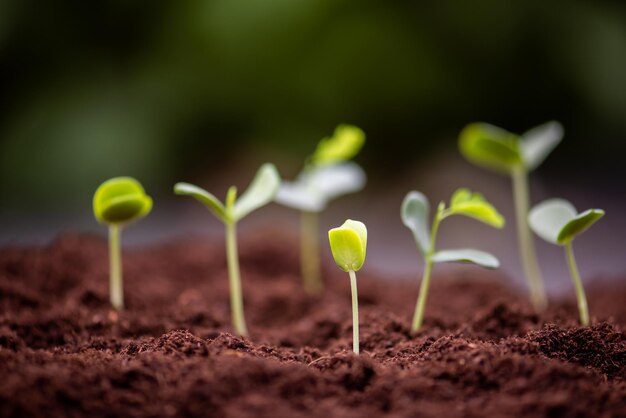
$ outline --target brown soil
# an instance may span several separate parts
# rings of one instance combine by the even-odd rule
[[[362,356],[351,355],[351,313],[348,277],[330,264],[325,267],[327,290],[323,297],[307,297],[300,288],[296,240],[285,238],[279,246],[265,236],[245,237],[241,243],[241,261],[247,320],[252,334],[248,340],[231,335],[225,255],[221,243],[193,240],[124,253],[125,283],[127,310],[118,314],[108,308],[107,244],[99,237],[66,234],[45,248],[5,248],[0,251],[0,416],[92,416],[347,417],[517,417],[626,417],[626,286],[608,285],[589,290],[593,326],[578,328],[574,300],[554,304],[544,315],[534,315],[522,296],[506,287],[506,278],[484,278],[481,269],[467,269],[446,277],[435,274],[423,332],[411,338],[408,327],[418,288],[417,280],[404,282],[377,275],[365,268],[359,275]]]

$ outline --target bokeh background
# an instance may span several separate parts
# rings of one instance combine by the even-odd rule
[[[131,175],[141,180],[156,201],[154,213],[125,236],[126,243],[140,245],[192,234],[220,235],[222,227],[195,202],[171,195],[172,185],[178,180],[195,181],[221,197],[230,183],[244,187],[262,162],[274,161],[285,178],[294,177],[318,140],[344,121],[364,128],[368,142],[357,160],[370,175],[364,192],[338,200],[323,217],[322,230],[351,217],[366,221],[370,227],[369,262],[380,271],[411,276],[422,269],[410,235],[399,222],[400,200],[409,189],[424,190],[433,200],[446,199],[458,185],[480,189],[511,221],[503,233],[466,220],[452,220],[442,229],[441,246],[474,245],[497,253],[512,279],[520,281],[508,180],[470,165],[456,153],[457,133],[470,121],[487,121],[519,133],[548,120],[557,119],[565,126],[565,140],[531,179],[533,203],[550,196],[568,197],[581,209],[592,206],[606,208],[608,216],[576,243],[582,273],[591,277],[614,277],[626,272],[625,220],[626,86],[626,3],[619,0],[531,0],[421,1],[345,0],[92,0],[0,0],[0,243],[46,242],[63,230],[104,232],[91,216],[91,195],[100,182],[112,176]],[[297,214],[274,205],[244,221],[243,233],[272,225],[297,232]],[[545,271],[553,288],[569,281],[560,251],[537,241]]]

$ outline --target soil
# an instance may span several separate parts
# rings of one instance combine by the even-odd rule
[[[615,281],[588,288],[592,326],[580,328],[572,292],[540,315],[535,315],[522,294],[507,286],[507,278],[470,268],[434,276],[423,329],[416,337],[409,334],[409,322],[417,295],[418,279],[401,281],[364,269],[358,275],[361,327],[361,356],[351,354],[351,311],[349,278],[331,264],[324,265],[327,289],[323,296],[309,297],[301,290],[296,238],[267,239],[270,232],[241,238],[240,251],[246,314],[251,335],[244,339],[231,334],[228,299],[228,284],[223,243],[194,239],[124,253],[126,310],[117,314],[109,308],[107,245],[100,236],[64,235],[45,247],[11,247],[0,250],[0,416],[99,416],[332,417],[626,417],[626,283]]]

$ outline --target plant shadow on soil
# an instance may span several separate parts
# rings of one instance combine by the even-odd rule
[[[370,275],[366,269],[359,276],[362,356],[352,355],[350,290],[347,275],[329,265],[324,268],[327,290],[322,297],[308,297],[301,289],[296,238],[267,239],[267,232],[242,239],[240,252],[246,314],[251,334],[248,340],[230,334],[227,276],[223,243],[200,240],[184,240],[151,248],[124,252],[126,311],[117,314],[108,306],[108,265],[106,242],[98,236],[65,234],[46,247],[6,247],[0,253],[0,416],[101,416],[348,417],[379,416],[392,417],[518,416],[539,417],[626,416],[626,285],[614,283],[588,290],[593,326],[585,328],[578,327],[574,299],[553,303],[545,313],[535,315],[523,296],[506,287],[506,280],[484,279],[476,269],[434,277],[422,332],[412,338],[408,326],[418,289],[418,281],[407,283]]]

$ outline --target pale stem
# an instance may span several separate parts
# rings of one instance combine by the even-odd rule
[[[316,212],[302,211],[300,221],[301,231],[300,242],[301,272],[305,291],[310,294],[315,295],[320,294],[323,290],[324,286],[321,278],[320,269],[318,226],[319,215]]]
[[[241,336],[247,336],[248,334],[244,315],[243,302],[239,264],[237,244],[236,225],[234,221],[226,222],[226,245],[227,261],[229,276],[231,315],[235,332]]]
[[[353,325],[353,350],[355,354],[359,355],[359,325],[358,302],[358,298],[356,276],[355,271],[351,270],[350,269],[349,273],[351,284],[352,303]]]
[[[547,301],[542,276],[538,264],[536,252],[532,235],[527,221],[529,208],[529,195],[527,173],[525,169],[521,166],[513,169],[512,175],[515,210],[518,239],[519,252],[528,286],[530,299],[536,311],[542,311],[547,305]]]
[[[587,302],[585,293],[581,278],[578,270],[571,241],[565,245],[565,252],[568,265],[575,289],[580,317],[580,321],[583,326],[589,326],[589,315]]]
[[[119,311],[124,310],[123,284],[121,258],[121,226],[116,224],[111,224],[109,227],[109,245],[110,267],[110,301],[113,308]]]

